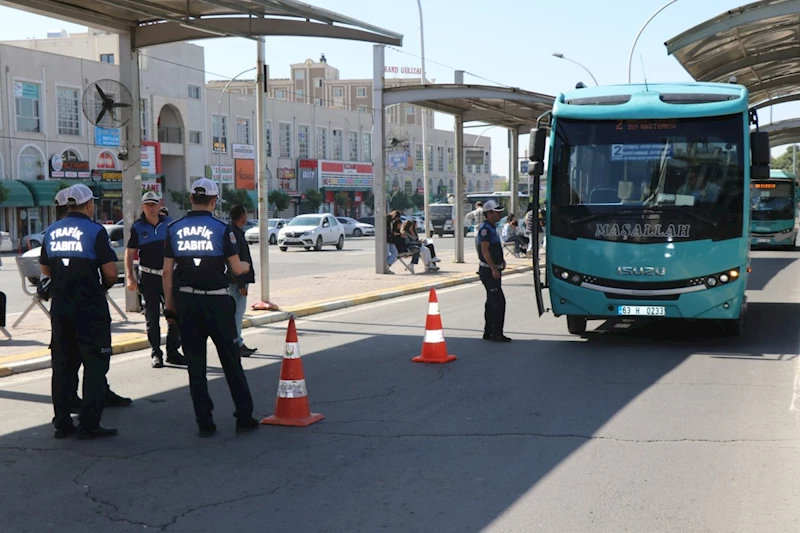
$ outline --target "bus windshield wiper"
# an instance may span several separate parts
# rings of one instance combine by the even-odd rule
[[[570,221],[570,225],[581,224],[592,221],[597,220],[622,216],[651,215],[656,215],[664,213],[665,211],[685,214],[691,218],[710,225],[715,228],[718,227],[718,223],[714,221],[685,209],[677,208],[670,209],[665,206],[660,206],[657,208],[649,208],[638,210],[623,210],[606,213],[598,213]]]
[[[670,208],[666,206],[660,206],[656,209],[649,209],[646,211],[650,214],[657,214],[665,211],[670,212],[675,212],[687,215],[691,218],[710,225],[715,228],[718,227],[718,223],[712,220],[697,214],[689,210],[683,209],[679,206]]]

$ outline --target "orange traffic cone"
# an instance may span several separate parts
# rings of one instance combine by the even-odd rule
[[[299,348],[294,317],[291,317],[288,326],[285,344],[285,351],[282,363],[277,395],[275,413],[271,416],[264,418],[260,424],[294,426],[307,426],[324,418],[322,414],[310,412],[309,404]]]
[[[447,363],[456,359],[455,355],[448,355],[445,341],[443,331],[437,296],[434,288],[431,288],[429,296],[429,307],[426,322],[426,328],[421,355],[413,358],[412,361],[416,362],[435,363]]]

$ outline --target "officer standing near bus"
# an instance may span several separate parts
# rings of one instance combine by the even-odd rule
[[[160,318],[163,295],[162,273],[164,258],[164,245],[168,224],[172,222],[171,218],[159,214],[161,196],[152,191],[146,191],[142,197],[142,216],[132,225],[125,255],[125,264],[127,276],[127,289],[134,292],[138,289],[143,296],[148,340],[151,347],[151,368],[164,368],[163,353],[160,346],[161,340]],[[180,346],[180,338],[177,325],[169,322],[166,345],[167,355],[166,362],[173,365],[186,366],[186,360],[178,350]],[[137,281],[133,266],[134,255],[138,249],[140,280]]]
[[[168,228],[163,269],[163,286],[166,302],[166,315],[169,320],[177,320],[188,364],[189,382],[200,437],[209,437],[217,431],[212,414],[214,406],[208,390],[207,377],[207,340],[210,336],[216,347],[235,406],[236,432],[252,431],[260,424],[252,415],[253,403],[248,383],[241,364],[235,318],[235,303],[228,291],[226,265],[236,277],[250,271],[250,264],[240,260],[236,237],[226,224],[212,215],[216,207],[218,191],[216,183],[204,177],[194,182],[190,188],[192,209],[186,216],[171,223]]]
[[[95,206],[92,191],[83,184],[71,186],[65,194],[69,211],[67,216],[51,225],[46,231],[39,261],[44,276],[50,278],[52,341],[52,397],[55,415],[53,421],[56,438],[63,438],[77,432],[80,439],[117,435],[117,429],[100,426],[107,386],[106,375],[109,368],[111,352],[111,320],[105,292],[117,282],[116,254],[111,247],[106,230],[93,221]],[[77,366],[76,358],[80,358],[84,366],[83,397],[77,430],[70,416],[70,397],[73,391],[72,377]]]
[[[483,339],[498,342],[509,342],[513,340],[503,334],[506,303],[501,284],[502,271],[505,268],[501,240],[496,230],[496,225],[500,219],[503,208],[494,201],[490,200],[483,205],[482,209],[484,220],[476,230],[476,245],[479,262],[479,277],[487,292],[484,315],[485,323]]]

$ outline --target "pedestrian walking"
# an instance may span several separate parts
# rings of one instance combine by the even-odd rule
[[[235,277],[232,272],[228,269],[229,292],[235,303],[235,318],[237,330],[239,351],[241,357],[249,357],[258,350],[248,347],[244,343],[242,335],[242,323],[247,304],[248,286],[255,282],[254,273],[251,268],[247,273]],[[236,204],[230,209],[230,223],[228,228],[235,236],[237,243],[239,260],[252,265],[252,260],[248,244],[245,238],[243,228],[248,221],[247,211],[242,205]]]
[[[477,234],[477,228],[484,222],[485,218],[483,211],[483,204],[481,201],[477,201],[474,205],[475,205],[475,209],[466,215],[466,219],[471,221]]]
[[[132,225],[125,255],[125,265],[128,290],[135,292],[138,290],[143,297],[148,341],[151,347],[151,368],[164,368],[163,352],[161,348],[161,336],[160,321],[162,304],[164,297],[162,279],[165,243],[168,225],[173,219],[159,214],[161,197],[153,191],[146,191],[141,198],[142,215]],[[177,325],[168,323],[166,346],[167,354],[166,363],[185,367],[186,361],[180,351],[180,337]],[[139,260],[139,277],[138,281],[133,264],[134,256],[138,253]]]
[[[484,310],[485,325],[483,339],[499,342],[511,342],[510,338],[503,334],[506,303],[501,284],[502,272],[505,268],[501,240],[495,226],[500,219],[503,208],[497,205],[492,199],[484,204],[482,209],[484,221],[476,231],[476,245],[479,262],[478,274],[487,294]]]
[[[78,184],[69,188],[65,196],[70,211],[64,218],[52,224],[46,231],[39,261],[43,275],[50,278],[52,342],[52,396],[54,411],[55,438],[64,438],[77,432],[79,439],[114,436],[118,430],[100,425],[107,389],[106,375],[109,368],[111,352],[111,320],[105,292],[117,282],[116,254],[111,247],[106,230],[93,220],[95,208],[93,192],[86,185]],[[77,429],[70,415],[70,398],[73,392],[73,377],[79,359],[84,366],[83,397]]]
[[[190,390],[200,437],[209,437],[217,431],[212,414],[214,406],[208,390],[207,377],[207,340],[210,336],[216,347],[229,389],[235,405],[236,432],[252,431],[260,424],[252,417],[253,403],[248,383],[242,367],[238,348],[237,331],[234,319],[235,305],[229,293],[226,265],[237,277],[250,271],[250,264],[240,261],[237,238],[225,223],[212,215],[216,207],[218,186],[210,179],[202,178],[194,182],[190,189],[192,210],[183,217],[171,223],[168,228],[163,269],[163,288],[166,300],[166,315],[169,320],[177,320],[188,365]]]

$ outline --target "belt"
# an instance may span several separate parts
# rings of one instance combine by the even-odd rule
[[[192,287],[185,286],[179,288],[179,292],[194,294],[207,295],[229,295],[229,292],[227,288],[207,290],[196,289]]]
[[[489,264],[482,261],[479,261],[479,265],[480,267],[491,268],[491,266]],[[495,265],[498,270],[502,270],[501,271],[505,269],[505,265],[503,264],[499,265]]]
[[[140,265],[139,268],[140,271],[146,273],[159,276],[162,276],[164,270],[160,269],[153,269],[146,267]]]

